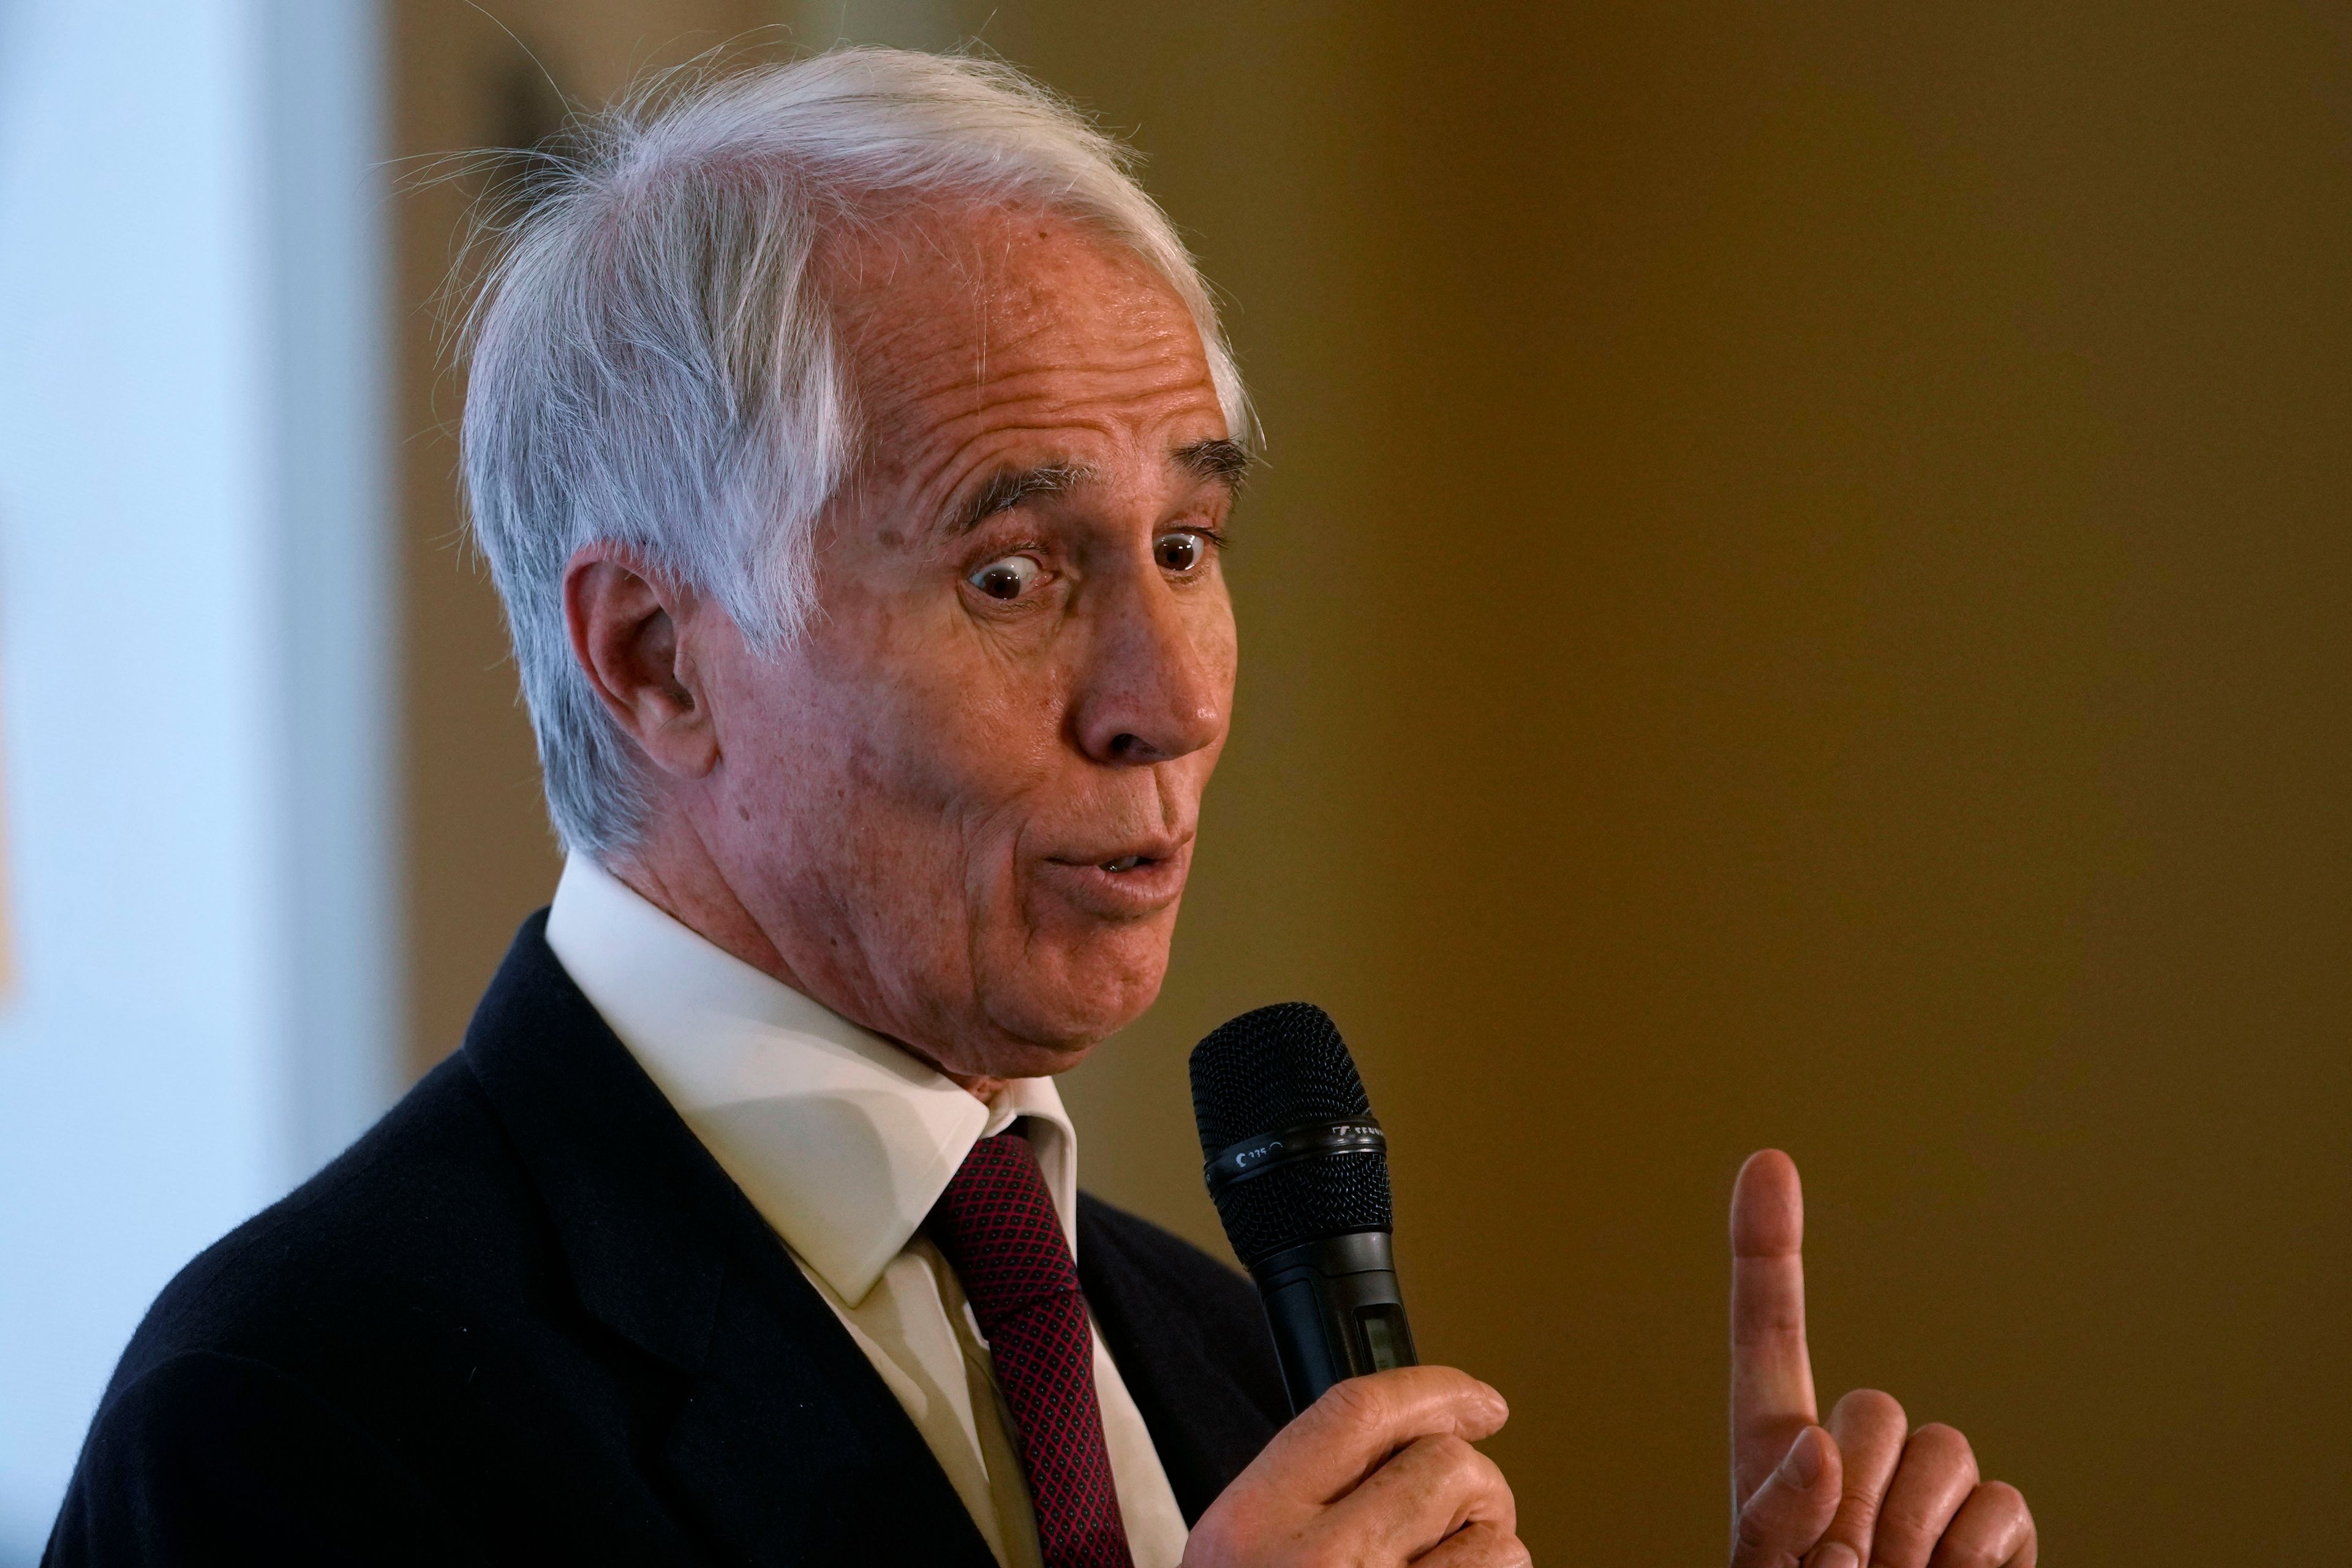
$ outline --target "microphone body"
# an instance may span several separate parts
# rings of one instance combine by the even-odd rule
[[[1392,1262],[1391,1233],[1367,1231],[1320,1239],[1286,1250],[1253,1268],[1295,1415],[1346,1377],[1418,1363]]]
[[[1294,1414],[1346,1377],[1418,1363],[1394,1268],[1385,1135],[1374,1119],[1353,1062],[1329,1017],[1307,1004],[1285,1004],[1241,1016],[1205,1038],[1192,1055],[1192,1079],[1208,1185],[1233,1246],[1259,1289]]]

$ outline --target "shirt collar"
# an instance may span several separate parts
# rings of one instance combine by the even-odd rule
[[[1043,1078],[1009,1080],[986,1104],[886,1037],[861,1027],[733,956],[655,907],[584,855],[569,857],[550,911],[546,939],[564,968],[676,1110],[793,1252],[845,1301],[856,1306],[913,1236],[975,1142],[1024,1117],[1075,1254],[1075,1134],[1053,1081]]]

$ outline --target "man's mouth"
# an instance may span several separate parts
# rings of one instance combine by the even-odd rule
[[[1158,835],[1138,835],[1091,845],[1079,845],[1050,858],[1062,864],[1085,867],[1115,875],[1145,869],[1183,858],[1193,837],[1188,832]]]
[[[1189,832],[1180,836],[1087,847],[1066,855],[1049,858],[1041,868],[1051,882],[1074,902],[1097,915],[1121,921],[1145,917],[1171,904],[1181,893],[1186,879],[1192,837]]]

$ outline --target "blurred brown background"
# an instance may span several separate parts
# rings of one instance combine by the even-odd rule
[[[1401,1249],[1424,1351],[1496,1381],[1518,1414],[1496,1443],[1542,1561],[1721,1561],[1723,1200],[1742,1155],[1778,1143],[1806,1171],[1816,1371],[1826,1397],[1870,1383],[1972,1434],[1989,1471],[2026,1488],[2053,1563],[2142,1565],[2332,1559],[2352,1456],[2352,1355],[2345,1349],[2352,1095],[2352,21],[2315,4],[1630,5],[897,5],[407,0],[396,6],[404,153],[531,141],[562,113],[524,45],[574,100],[601,103],[635,72],[782,22],[755,44],[982,42],[1072,95],[1149,153],[1148,178],[1222,286],[1270,437],[1234,564],[1247,651],[1242,707],[1162,1003],[1070,1080],[1091,1185],[1213,1246],[1181,1070],[1192,1040],[1244,1006],[1304,995],[1341,1020],[1395,1141]],[[462,387],[436,366],[432,311],[463,192],[444,186],[403,203],[410,897],[416,1066],[448,1049],[518,919],[546,898],[556,872],[492,595],[457,539],[449,434]]]

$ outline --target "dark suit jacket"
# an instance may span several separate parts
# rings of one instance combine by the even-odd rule
[[[48,1550],[53,1564],[223,1563],[992,1563],[982,1539],[914,1426],[765,1223],[637,1067],[546,947],[543,913],[525,924],[457,1053],[323,1173],[198,1257],[162,1294],[131,1343],[96,1416]],[[1078,1255],[1088,1300],[1191,1521],[1286,1419],[1286,1405],[1254,1290],[1238,1275],[1170,1235],[1093,1199],[1081,1199]]]

